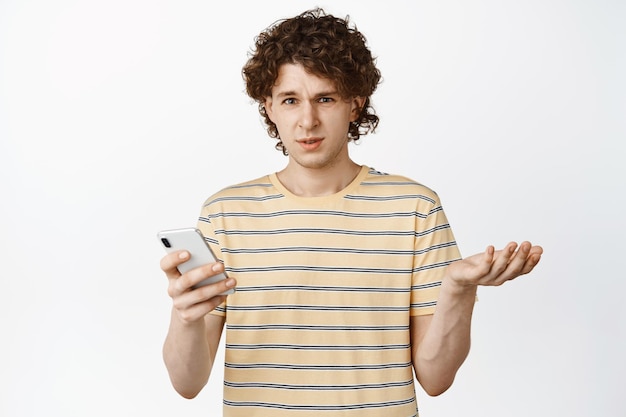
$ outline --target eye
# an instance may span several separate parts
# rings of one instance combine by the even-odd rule
[[[287,105],[295,104],[296,100],[293,98],[287,98],[283,100],[283,104],[289,104]]]
[[[335,100],[331,97],[322,97],[317,100],[321,103],[330,103],[334,101]]]

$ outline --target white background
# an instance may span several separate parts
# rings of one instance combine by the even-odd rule
[[[163,251],[154,236],[159,229],[194,225],[202,201],[219,188],[281,169],[285,160],[265,133],[254,104],[245,96],[240,71],[255,36],[271,23],[322,3],[296,1],[240,2],[149,0],[0,0],[0,242],[1,246],[0,357],[0,416],[215,416],[221,414],[221,366],[216,366],[207,388],[192,402],[178,397],[169,384],[160,353],[168,322],[170,302],[158,263]],[[372,100],[382,120],[378,132],[352,148],[355,160],[384,171],[407,175],[435,189],[441,197],[464,256],[480,251],[487,245],[527,239],[544,246],[546,255],[534,273],[502,287],[483,289],[475,311],[472,352],[451,390],[433,399],[418,391],[421,416],[624,416],[625,335],[624,280],[624,141],[626,137],[626,5],[618,0],[442,1],[388,2],[358,0],[327,3],[326,10],[342,17],[348,14],[367,38],[385,78]]]

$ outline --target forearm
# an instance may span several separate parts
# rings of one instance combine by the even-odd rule
[[[170,325],[163,349],[163,356],[172,384],[178,393],[186,398],[192,398],[196,396],[208,381],[215,355],[207,339],[206,326],[204,320],[188,323],[183,322],[173,309]]]
[[[439,395],[450,387],[458,370],[469,353],[470,344],[471,321],[476,295],[476,286],[470,286],[461,287],[452,283],[450,279],[444,278],[440,292],[436,310],[426,331],[420,341],[414,345],[413,356],[413,363],[418,381],[430,395]]]

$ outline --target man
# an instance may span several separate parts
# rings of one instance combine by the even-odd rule
[[[317,9],[277,23],[258,36],[255,50],[243,70],[248,94],[259,103],[259,110],[288,161],[283,171],[225,189],[206,200],[197,226],[221,261],[180,275],[175,267],[190,257],[186,251],[165,255],[160,264],[169,279],[168,291],[173,300],[171,323],[164,347],[164,357],[174,388],[187,399],[197,395],[208,379],[225,322],[226,328],[224,416],[289,416],[294,415],[417,416],[413,373],[427,393],[437,396],[449,387],[469,351],[471,318],[478,285],[498,285],[531,271],[540,260],[542,249],[527,242],[520,244],[511,243],[498,252],[490,245],[484,253],[462,259],[437,195],[426,187],[404,177],[384,174],[350,160],[347,143],[374,129],[379,121],[368,101],[381,78],[363,36],[345,20],[329,16]],[[194,284],[226,269],[229,280],[192,290]],[[237,292],[227,298],[219,294],[236,285]]]

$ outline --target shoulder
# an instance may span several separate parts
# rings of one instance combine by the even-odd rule
[[[369,194],[393,197],[393,196],[402,197],[413,197],[417,199],[427,201],[434,204],[439,203],[439,198],[436,192],[429,187],[406,176],[395,174],[391,174],[379,171],[369,167],[367,175],[361,182],[360,187],[362,192]]]
[[[210,196],[203,202],[203,207],[207,207],[226,202],[231,201],[260,200],[271,198],[271,196],[279,196],[279,194],[270,180],[268,175],[256,179],[232,185],[222,189]]]

